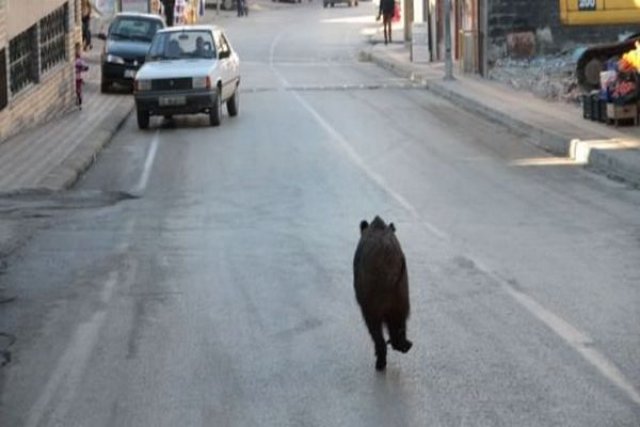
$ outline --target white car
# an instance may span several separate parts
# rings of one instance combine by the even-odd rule
[[[203,113],[208,114],[211,126],[217,126],[221,123],[222,104],[225,103],[230,116],[237,116],[239,107],[239,96],[238,89],[240,81],[239,59],[221,28],[207,25],[192,25],[167,28],[156,32],[148,52],[145,63],[137,72],[134,82],[134,93],[139,129],[148,128],[151,115],[161,115],[168,117],[178,114],[192,114]]]

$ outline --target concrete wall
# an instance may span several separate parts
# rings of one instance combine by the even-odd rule
[[[37,23],[40,19],[69,1],[69,32],[66,38],[66,56],[67,60],[59,63],[40,75],[40,82],[31,85],[15,94],[9,94],[9,102],[7,107],[0,111],[0,142],[17,133],[66,113],[75,106],[75,88],[74,49],[75,43],[81,40],[81,26],[75,15],[76,8],[74,0],[0,0],[0,50],[4,47],[7,58],[7,78],[9,74],[9,39]]]
[[[582,44],[590,44],[617,40],[619,35],[632,32],[640,32],[640,23],[635,26],[616,25],[612,26],[585,26],[571,27],[562,25],[560,21],[559,0],[507,0],[489,0],[488,19],[488,26],[489,62],[499,57],[508,56],[507,41],[507,35],[512,32],[519,31],[532,31],[535,35],[535,54],[555,53],[563,50],[570,49]]]

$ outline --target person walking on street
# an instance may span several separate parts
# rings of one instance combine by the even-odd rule
[[[94,11],[100,14],[100,13],[91,0],[81,0],[81,10],[82,32],[83,46],[84,50],[90,49],[92,48],[91,31],[91,24],[92,12]]]
[[[82,49],[79,42],[77,43],[75,49],[75,81],[76,99],[76,103],[81,110],[82,108],[82,87],[84,82],[83,80],[82,73],[88,71],[89,67],[82,57]]]
[[[380,0],[379,9],[379,13],[376,19],[378,21],[382,17],[385,45],[392,42],[392,29],[391,25],[394,12],[395,4],[395,0]]]
[[[246,2],[246,0],[236,0],[237,9],[237,13],[239,17],[242,16],[248,16],[248,8]]]
[[[164,9],[166,21],[166,26],[170,27],[174,25],[175,0],[161,0]]]

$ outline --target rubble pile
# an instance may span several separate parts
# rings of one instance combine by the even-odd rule
[[[528,91],[539,97],[548,100],[578,103],[582,94],[575,75],[576,61],[571,54],[556,56],[541,56],[528,59],[516,59],[506,58],[497,60],[489,72],[488,79],[507,84],[516,89]]]

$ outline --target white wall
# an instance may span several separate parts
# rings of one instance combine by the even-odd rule
[[[7,4],[6,13],[7,34],[9,39],[13,38],[33,25],[41,18],[52,12],[64,4],[68,0],[5,0]],[[73,15],[73,0],[69,5]]]

